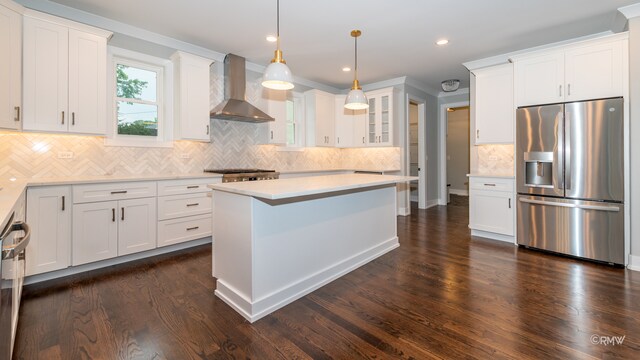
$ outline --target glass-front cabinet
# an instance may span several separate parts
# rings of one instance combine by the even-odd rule
[[[365,93],[368,99],[369,105],[367,116],[368,146],[393,146],[393,88],[386,88],[379,90],[372,91]]]

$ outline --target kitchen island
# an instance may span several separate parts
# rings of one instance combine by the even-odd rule
[[[214,216],[213,276],[218,279],[215,294],[251,322],[255,321],[399,246],[396,225],[397,208],[396,184],[416,180],[416,177],[358,174],[343,174],[311,177],[208,185],[214,190]]]

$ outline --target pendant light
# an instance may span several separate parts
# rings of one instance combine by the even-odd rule
[[[277,31],[276,38],[277,48],[275,52],[274,57],[269,65],[267,66],[263,75],[262,86],[270,89],[279,90],[288,90],[294,88],[293,81],[293,77],[289,68],[286,64],[286,62],[283,58],[280,48],[279,23],[279,0],[277,0]]]
[[[357,71],[358,67],[357,56],[357,39],[361,34],[361,30],[352,30],[351,35],[355,40],[355,57],[354,78],[353,85],[346,98],[344,107],[351,110],[358,110],[367,109],[369,106],[368,101],[357,79]]]

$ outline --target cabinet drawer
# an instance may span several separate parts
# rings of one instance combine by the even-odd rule
[[[73,199],[74,203],[83,203],[103,201],[108,201],[125,199],[151,197],[156,196],[156,182],[129,182],[125,183],[113,183],[97,184],[73,185]]]
[[[211,213],[212,209],[212,199],[206,195],[208,193],[195,193],[197,194],[192,194],[168,196],[158,198],[158,220],[164,220],[202,214]]]
[[[470,180],[470,189],[475,190],[485,190],[502,191],[513,192],[514,186],[514,180],[507,178],[501,178],[479,177],[471,177]]]
[[[176,180],[158,181],[158,196],[175,195],[197,193],[201,193],[211,191],[207,186],[208,184],[219,183],[221,182],[221,178],[206,178],[202,179],[192,179]]]
[[[158,222],[158,247],[166,246],[174,244],[202,238],[212,235],[212,217],[210,213],[205,215],[201,215],[162,221]]]

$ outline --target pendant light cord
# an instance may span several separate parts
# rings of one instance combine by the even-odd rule
[[[357,43],[357,37],[358,39],[357,35],[354,39],[355,39],[355,63],[354,76],[354,80],[357,80],[358,61]]]
[[[279,51],[280,47],[280,43],[279,30],[279,0],[277,0],[277,48]]]

